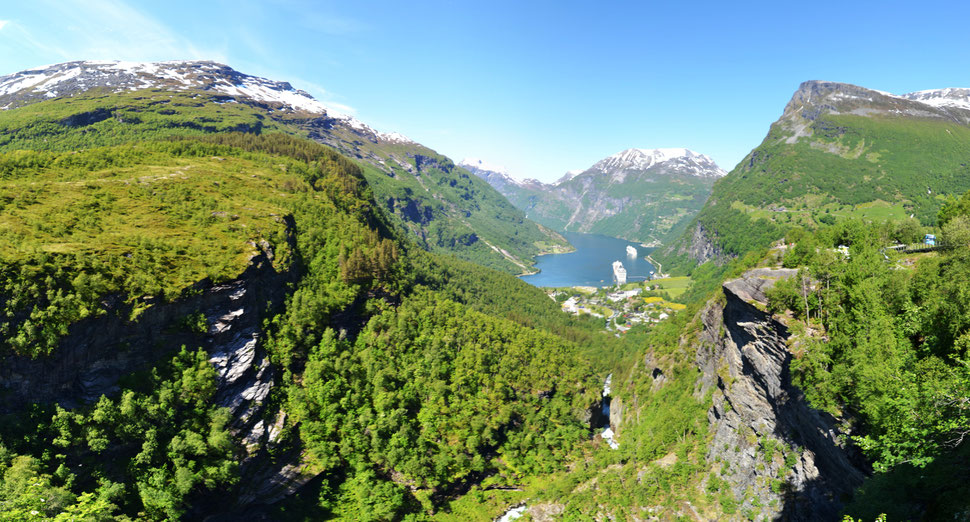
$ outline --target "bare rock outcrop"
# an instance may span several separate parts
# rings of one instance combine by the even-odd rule
[[[676,243],[666,248],[662,255],[668,255],[672,254],[681,255],[685,255],[699,265],[712,260],[716,263],[721,264],[731,257],[722,252],[715,242],[711,232],[704,227],[700,222],[695,222],[692,227],[688,241],[686,234]]]
[[[743,510],[758,512],[758,518],[790,520],[836,520],[841,506],[841,499],[853,492],[865,476],[865,465],[852,457],[854,451],[845,445],[846,438],[830,415],[811,408],[801,391],[792,385],[789,372],[791,356],[786,344],[789,334],[785,326],[763,310],[766,303],[765,292],[779,279],[794,276],[795,270],[757,269],[724,284],[724,302],[712,301],[701,313],[703,329],[697,341],[696,362],[703,372],[701,387],[704,392],[713,390],[713,405],[708,414],[713,436],[707,457],[710,462],[721,467],[721,474],[731,485],[735,497],[741,501]]]
[[[219,284],[200,282],[187,296],[168,303],[155,303],[133,321],[128,319],[130,312],[118,299],[107,300],[105,313],[74,324],[50,356],[35,358],[9,356],[0,360],[0,413],[16,412],[33,403],[56,403],[68,409],[91,403],[103,395],[112,396],[120,392],[119,379],[134,372],[150,368],[167,360],[182,346],[205,349],[218,377],[214,403],[231,411],[230,429],[240,446],[239,453],[241,460],[239,491],[230,506],[224,492],[217,492],[189,514],[189,518],[204,518],[210,512],[231,512],[237,515],[249,504],[267,505],[298,489],[315,476],[298,449],[283,449],[271,455],[269,450],[280,444],[287,418],[286,412],[279,409],[265,410],[274,384],[274,368],[262,344],[262,321],[269,315],[278,312],[285,301],[289,285],[298,275],[293,270],[277,271],[272,262],[273,254],[269,245],[265,243],[260,246],[262,252],[251,259],[249,267],[235,280]],[[192,331],[183,324],[185,318],[200,313],[205,317],[206,331]]]
[[[0,413],[17,411],[32,403],[55,403],[71,408],[97,400],[101,395],[111,396],[119,391],[118,380],[129,373],[148,368],[172,356],[181,346],[206,348],[210,353],[234,354],[242,349],[255,350],[255,334],[269,303],[281,304],[284,300],[286,284],[292,276],[289,272],[276,272],[266,252],[252,258],[249,268],[235,280],[224,284],[215,284],[203,281],[196,285],[191,295],[172,302],[153,304],[134,321],[128,320],[129,310],[118,298],[105,300],[105,313],[83,320],[72,326],[51,355],[34,358],[8,355],[0,363]],[[179,325],[186,317],[201,312],[211,326],[208,332],[193,332]],[[221,374],[220,386],[228,377],[232,383],[235,377]],[[221,321],[232,327],[213,328]],[[237,361],[234,372],[242,372]]]

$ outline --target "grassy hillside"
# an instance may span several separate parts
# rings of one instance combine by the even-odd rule
[[[0,156],[0,296],[5,296],[0,331],[4,333],[3,344],[21,353],[47,353],[71,323],[104,312],[98,303],[106,294],[121,293],[128,297],[134,317],[147,305],[141,296],[157,296],[171,301],[199,280],[225,281],[239,275],[260,251],[259,243],[267,243],[282,271],[292,260],[282,216],[289,215],[287,199],[308,188],[306,168],[289,159],[273,163],[255,158],[225,157],[223,148],[175,141],[91,149],[76,153],[20,151]],[[347,162],[333,155],[330,160]]]
[[[657,392],[641,388],[640,397],[657,397],[625,434],[619,453],[591,436],[587,409],[597,406],[608,361],[623,360],[627,369],[649,345],[655,354],[676,352],[679,321],[650,336],[620,340],[601,332],[602,322],[571,318],[541,291],[500,272],[422,250],[388,224],[358,166],[323,146],[281,134],[201,133],[196,137],[87,148],[83,151],[15,151],[2,153],[2,230],[16,242],[2,250],[3,303],[8,313],[6,354],[57,358],[59,340],[72,323],[113,313],[102,308],[105,295],[119,295],[136,310],[125,319],[138,322],[144,311],[190,295],[199,279],[222,281],[238,277],[253,253],[274,251],[274,265],[302,274],[288,294],[284,311],[266,319],[263,335],[277,380],[264,422],[283,420],[280,442],[266,450],[276,459],[294,455],[318,477],[301,494],[272,508],[281,517],[365,519],[429,518],[489,520],[525,497],[554,503],[568,496],[571,513],[588,514],[604,507],[625,514],[630,503],[675,506],[689,498],[718,511],[718,496],[697,497],[697,473],[702,473],[706,399],[693,396],[695,372],[680,358],[664,363],[672,384]],[[0,497],[3,516],[22,519],[76,515],[107,518],[172,519],[230,507],[245,482],[231,415],[215,404],[217,375],[203,346],[166,347],[161,362],[121,381],[119,393],[71,410],[43,403],[0,419]],[[680,457],[674,467],[652,466],[647,476],[658,486],[628,490],[642,475],[640,465],[673,452]],[[190,315],[178,328],[204,332],[205,319]],[[343,336],[349,317],[362,325],[359,335]],[[581,487],[601,479],[602,488]]]
[[[344,127],[320,129],[320,123],[306,114],[272,110],[264,104],[229,102],[224,95],[200,91],[149,90],[120,93],[91,91],[71,97],[39,102],[5,111],[0,123],[0,150],[68,150],[125,143],[134,140],[192,136],[231,131],[259,134],[271,132],[281,132],[329,143],[359,162],[379,204],[388,210],[393,222],[411,232],[426,249],[450,253],[482,265],[517,274],[530,270],[536,254],[567,248],[567,243],[562,237],[531,222],[485,182],[454,166],[450,160],[418,144],[364,141]]]
[[[710,199],[684,234],[655,256],[670,268],[685,269],[700,260],[696,236],[699,225],[703,230],[704,239],[720,261],[765,247],[792,226],[812,228],[850,218],[860,218],[871,221],[915,219],[930,226],[947,195],[961,194],[970,187],[970,129],[960,120],[929,111],[929,107],[872,93],[872,102],[856,102],[848,107],[836,96],[842,88],[862,89],[836,84],[834,94],[806,105],[792,103],[782,118],[772,126],[766,138],[729,175],[715,183]]]

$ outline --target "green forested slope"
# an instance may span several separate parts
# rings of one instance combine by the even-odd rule
[[[685,234],[655,256],[669,267],[682,269],[714,258],[720,262],[767,246],[791,226],[816,227],[852,217],[878,222],[887,219],[903,220],[911,216],[924,225],[931,225],[946,195],[960,194],[970,188],[970,128],[961,109],[943,109],[845,84],[806,82],[798,91],[780,119],[772,125],[764,141],[739,163],[732,172],[715,184],[710,199]]]
[[[683,149],[628,149],[598,162],[588,169],[551,184],[540,183],[536,180],[514,181],[502,174],[480,169],[470,164],[469,169],[490,182],[518,208],[524,211],[529,218],[556,230],[607,235],[642,242],[658,243],[662,239],[679,234],[706,201],[715,179],[725,174],[709,157]]]
[[[769,294],[769,308],[779,313],[789,309],[793,315],[792,379],[814,405],[844,419],[854,432],[853,440],[872,462],[876,473],[860,488],[846,512],[869,520],[884,512],[893,520],[961,518],[968,507],[966,482],[952,479],[964,473],[968,462],[966,436],[970,431],[970,369],[967,365],[967,340],[970,335],[968,276],[970,269],[970,215],[966,211],[970,196],[964,195],[960,206],[952,202],[940,216],[943,243],[951,247],[937,252],[902,255],[881,252],[879,246],[893,239],[885,229],[854,220],[821,230],[815,235],[798,235],[799,248],[786,256],[786,265],[801,268],[803,277],[811,278],[812,286],[802,288],[797,277],[776,286]],[[849,245],[848,258],[833,250],[836,245]]]
[[[519,502],[568,518],[678,516],[738,518],[754,516],[748,493],[735,497],[727,462],[711,461],[710,395],[701,391],[700,379],[732,379],[697,370],[698,347],[706,301],[726,273],[735,275],[764,257],[758,247],[788,224],[750,228],[761,189],[737,186],[738,197],[716,223],[745,231],[722,239],[745,255],[719,268],[713,262],[695,269],[689,309],[652,328],[632,329],[623,339],[601,332],[602,322],[567,317],[545,293],[505,273],[423,249],[385,209],[361,164],[300,136],[300,129],[245,105],[174,93],[144,92],[38,103],[0,114],[0,328],[2,360],[56,361],[78,322],[114,319],[134,324],[155,310],[196,297],[205,285],[240,278],[254,255],[272,257],[273,268],[291,274],[282,305],[259,321],[259,350],[266,352],[273,385],[257,420],[276,429],[273,443],[241,441],[240,419],[216,403],[222,379],[203,340],[211,325],[199,310],[168,326],[199,342],[118,349],[155,351],[155,361],[120,380],[117,390],[89,404],[23,404],[0,415],[0,520],[198,519],[213,514],[284,519],[421,520],[490,520]],[[786,264],[806,267],[814,282],[778,285],[770,297],[771,311],[790,310],[792,377],[811,402],[845,420],[877,472],[855,496],[847,512],[869,518],[892,507],[895,519],[965,513],[965,481],[952,480],[966,470],[967,394],[966,260],[960,249],[903,260],[878,252],[883,243],[920,234],[919,226],[872,226],[891,206],[857,206],[851,189],[829,211],[840,221],[858,212],[879,214],[835,224],[816,234],[792,232]],[[291,465],[315,479],[275,506],[241,507],[236,502],[253,492],[253,462],[266,467]],[[591,426],[606,374],[612,372],[614,407],[624,411],[615,451],[601,438],[603,418]],[[949,202],[939,218],[944,240],[955,246],[970,244],[966,198]],[[800,454],[769,440],[748,440],[758,457],[788,469]],[[883,165],[886,190],[919,201],[920,194],[889,173],[903,156]],[[426,167],[454,177],[456,193],[476,190],[441,158],[428,157]],[[757,485],[785,499],[785,481]],[[959,140],[942,157],[960,156],[962,135],[947,127]],[[827,250],[842,243],[851,246],[847,260]],[[962,179],[956,175],[940,187],[956,191]],[[108,118],[97,112],[99,102],[114,106]],[[864,140],[839,139],[856,150]],[[910,158],[922,169],[936,165]]]
[[[542,292],[507,275],[422,251],[392,229],[357,166],[324,146],[284,135],[220,134],[101,147],[94,146],[113,137],[67,133],[72,145],[48,143],[51,149],[85,146],[82,152],[13,151],[2,154],[0,232],[6,236],[1,254],[4,354],[57,358],[59,341],[78,320],[116,313],[103,307],[104,297],[117,294],[129,303],[126,320],[137,321],[141,311],[188,295],[199,280],[224,281],[239,276],[258,249],[273,251],[275,268],[301,274],[282,313],[266,322],[266,347],[279,375],[272,405],[288,412],[280,448],[305,452],[306,464],[324,475],[327,488],[315,510],[352,518],[378,518],[431,512],[463,491],[459,484],[487,479],[502,485],[560,469],[587,443],[583,414],[597,398],[599,379],[587,357],[607,343],[593,325],[569,320]],[[4,417],[0,427],[1,518],[18,520],[60,516],[175,518],[206,511],[200,501],[215,492],[232,493],[239,484],[240,447],[231,434],[229,412],[213,404],[217,375],[203,350],[166,346],[174,359],[121,383],[121,394],[70,411],[44,403]],[[189,316],[179,328],[204,332],[205,318]],[[364,325],[359,336],[343,338],[338,333],[354,324]]]

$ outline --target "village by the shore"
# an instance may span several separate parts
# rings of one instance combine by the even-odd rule
[[[666,319],[675,311],[683,309],[684,305],[674,300],[686,290],[689,281],[687,277],[675,278],[665,277],[639,282],[628,282],[625,268],[620,260],[613,262],[614,284],[606,287],[582,286],[549,289],[548,294],[552,299],[560,303],[563,311],[576,315],[584,314],[604,319],[606,329],[620,335],[626,332],[635,325],[657,323]],[[636,255],[635,251],[627,254]]]

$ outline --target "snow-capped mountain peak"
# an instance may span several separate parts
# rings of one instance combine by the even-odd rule
[[[505,168],[490,163],[481,159],[471,158],[466,158],[457,164],[466,169],[473,174],[481,178],[501,192],[508,186],[522,186],[522,183],[511,176]]]
[[[567,181],[584,172],[584,169],[573,169],[575,170],[570,170],[565,173],[562,177],[557,180],[554,184],[558,184]]]
[[[696,153],[686,148],[660,148],[652,149],[630,148],[603,159],[593,165],[587,170],[595,173],[611,175],[621,181],[628,172],[636,172],[643,171],[662,165],[666,168],[683,172],[698,177],[708,177],[715,178],[725,176],[726,172],[722,169],[709,157],[703,154]],[[559,183],[576,176],[572,175],[568,178],[564,177]]]
[[[492,164],[481,159],[471,158],[464,158],[458,165],[467,168],[471,167],[482,170],[500,174],[507,177],[511,177],[506,168]]]
[[[358,131],[373,135],[377,139],[392,142],[413,142],[402,134],[379,132],[353,117],[318,101],[305,91],[293,88],[288,82],[279,82],[238,72],[226,65],[210,61],[131,62],[119,61],[76,61],[45,66],[0,77],[0,109],[7,109],[48,98],[71,96],[96,88],[107,89],[117,92],[156,88],[183,90],[202,90],[226,95],[235,99],[243,98],[277,105],[280,110],[309,113],[333,118]]]

